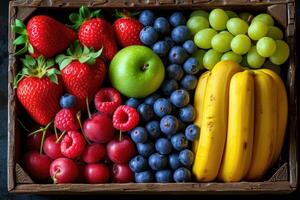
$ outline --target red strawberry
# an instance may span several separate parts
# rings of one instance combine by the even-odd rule
[[[89,101],[91,101],[96,93],[100,88],[103,81],[105,77],[106,69],[105,63],[98,57],[102,54],[100,49],[97,53],[92,51],[86,47],[82,48],[82,47],[77,40],[68,51],[68,56],[62,55],[56,56],[56,60],[59,64],[65,88],[68,92],[76,97],[76,107],[81,110],[86,110],[86,99],[88,98]]]
[[[110,61],[117,52],[118,51],[112,26],[110,23],[98,17],[100,12],[100,10],[91,13],[87,7],[82,6],[79,11],[79,14],[74,13],[70,15],[70,20],[74,23],[73,28],[78,29],[78,37],[80,42],[84,45],[95,50],[99,50],[99,49],[103,48],[102,56]]]
[[[116,36],[118,43],[121,47],[126,47],[132,45],[142,45],[142,44],[139,37],[140,32],[143,27],[143,25],[137,20],[131,17],[129,12],[120,13],[118,11],[116,15],[122,17],[118,19],[114,22],[113,26]]]
[[[62,109],[56,114],[54,122],[55,127],[56,127],[61,131],[75,131],[80,128],[79,123],[76,117],[76,113],[74,109]]]
[[[21,34],[14,42],[15,45],[25,44],[23,48],[15,54],[21,54],[27,51],[34,57],[36,58],[41,55],[47,58],[52,57],[61,52],[67,49],[70,43],[77,39],[77,33],[63,24],[50,17],[43,15],[39,15],[31,18],[28,22],[26,28],[22,21],[16,19],[15,25],[13,26],[13,30],[17,33]]]
[[[59,80],[60,80],[57,76],[59,72],[54,66],[54,61],[50,60],[46,61],[42,56],[36,60],[31,57],[27,55],[25,59],[22,59],[23,64],[23,68],[18,74],[14,82],[14,86],[17,87],[17,95],[18,99],[23,106],[32,118],[38,123],[42,125],[47,125],[54,117],[60,108],[59,105],[59,101],[63,91],[63,87]]]

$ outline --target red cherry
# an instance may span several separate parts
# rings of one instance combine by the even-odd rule
[[[84,170],[85,178],[88,183],[96,184],[97,183],[107,183],[109,179],[109,175],[110,175],[108,167],[104,164],[100,164],[98,163],[96,164],[88,164],[86,165]]]
[[[61,142],[61,153],[65,156],[69,158],[74,158],[79,156],[83,153],[85,146],[85,141],[84,136],[80,133],[76,131],[69,131],[64,137],[62,141]]]
[[[79,170],[78,172],[78,167],[74,161],[70,159],[66,158],[58,158],[51,163],[50,170],[50,174],[55,184],[56,183],[71,183],[75,182],[78,176]]]
[[[56,142],[57,140],[56,135],[49,135],[51,136],[47,137],[45,141],[44,140],[43,150],[46,155],[53,159],[56,159],[60,157],[63,157],[62,152],[61,154],[60,142]]]
[[[126,136],[122,136],[121,139],[119,137],[115,137],[115,139],[109,142],[107,146],[107,153],[110,160],[115,163],[120,164],[124,164],[128,162],[135,154],[135,146],[131,139]]]
[[[32,178],[40,180],[49,178],[50,176],[49,171],[50,165],[52,161],[48,156],[41,154],[37,151],[28,151],[24,156],[24,167],[26,171]]]
[[[106,143],[110,141],[113,138],[114,134],[114,130],[111,118],[107,115],[105,114],[97,113],[90,118],[85,121],[83,125],[84,132],[89,140],[93,142],[100,143]]]
[[[37,133],[36,133],[27,137],[26,145],[28,150],[35,150],[39,151],[40,150],[42,138],[43,133],[42,131]],[[46,138],[52,134],[48,131],[46,131],[44,139],[45,138]]]
[[[87,146],[86,147],[82,155],[82,160],[87,163],[95,163],[101,160],[103,160],[106,154],[106,149],[104,145],[95,143]]]
[[[113,181],[117,183],[125,183],[132,182],[133,180],[134,175],[130,168],[128,164],[114,164],[113,167],[112,171]]]

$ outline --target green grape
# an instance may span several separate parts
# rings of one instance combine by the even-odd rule
[[[204,69],[203,63],[203,59],[204,55],[206,52],[205,50],[199,49],[201,50],[196,50],[198,51],[194,52],[192,56],[196,58],[198,62],[198,66],[200,67],[200,70]]]
[[[201,10],[195,10],[197,11],[193,11],[190,15],[190,17],[199,16],[205,17],[207,20],[209,17],[209,13],[207,11]]]
[[[240,18],[248,23],[250,23],[253,17],[253,15],[247,12],[243,12],[239,14],[239,16]]]
[[[256,21],[260,21],[264,23],[268,26],[272,26],[274,25],[274,21],[272,17],[271,15],[270,17],[270,15],[266,13],[261,13],[263,14],[260,14],[256,16],[253,18],[252,23]]]
[[[243,34],[247,33],[248,29],[248,23],[243,20],[239,18],[232,18],[228,20],[226,26],[229,32],[234,35]]]
[[[245,54],[250,50],[251,46],[251,41],[248,36],[247,36],[243,34],[239,34],[232,39],[231,44],[231,48],[234,53],[241,55]]]
[[[269,59],[264,63],[263,68],[264,68],[272,70],[278,74],[279,76],[281,71],[281,70],[280,66],[273,64]]]
[[[222,30],[226,29],[226,24],[228,20],[228,17],[225,11],[217,8],[212,10],[209,15],[209,22],[212,28],[216,29],[217,30]]]
[[[275,26],[269,26],[268,31],[266,36],[269,37],[270,37],[276,40],[280,40],[283,39],[283,33],[280,28],[279,28]]]
[[[262,38],[257,42],[256,46],[258,54],[262,56],[263,57],[269,57],[273,55],[275,53],[276,49],[276,43],[272,38],[268,37],[264,37]]]
[[[194,37],[194,42],[199,48],[206,49],[210,49],[211,47],[211,41],[212,39],[217,33],[214,29],[210,28],[205,28],[207,29],[203,29],[196,33],[196,35]]]
[[[193,35],[194,35],[199,31],[206,28],[209,28],[209,23],[207,19],[201,16],[194,16],[190,18],[187,22],[187,26],[189,30],[190,30]]]
[[[240,64],[241,65],[243,69],[249,69],[250,66],[249,65],[247,61],[247,55],[243,55],[245,56],[242,56],[242,60]]]
[[[206,52],[203,58],[203,64],[206,69],[211,70],[221,59],[222,54],[212,49],[210,49],[210,50]]]
[[[226,31],[223,31],[219,33],[212,38],[211,43],[212,48],[217,51],[222,53],[225,52],[229,51],[231,48],[230,46],[231,42],[232,38],[233,40],[233,35]]]
[[[261,56],[257,53],[256,46],[252,46],[250,50],[247,55],[247,61],[248,65],[252,68],[259,68],[264,64],[265,60],[265,58]]]
[[[289,48],[288,44],[285,41],[281,40],[276,40],[276,48],[277,46],[275,53],[270,57],[270,61],[275,64],[278,65],[280,65],[284,63],[288,59],[290,51]]]
[[[268,26],[262,22],[260,21],[255,21],[257,22],[252,22],[248,29],[248,33],[249,37],[253,40],[258,40],[263,37],[266,36],[266,35],[268,31]]]
[[[236,62],[239,63],[242,61],[242,56],[235,53],[231,51],[224,53],[221,58],[221,60],[231,60]]]
[[[225,11],[229,19],[232,18],[238,18],[239,16],[234,12],[230,10],[227,10]]]

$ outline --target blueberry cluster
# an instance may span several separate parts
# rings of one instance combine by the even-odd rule
[[[188,148],[191,146],[190,142],[196,139],[200,131],[198,127],[193,124],[196,114],[194,107],[191,105],[193,92],[197,84],[197,79],[195,75],[199,72],[198,60],[191,56],[197,49],[192,40],[190,40],[191,34],[185,25],[186,21],[184,15],[180,12],[176,12],[171,15],[169,19],[162,17],[155,18],[153,11],[145,10],[139,15],[139,21],[145,26],[140,33],[140,38],[143,43],[148,46],[166,62],[166,77],[164,82],[157,93],[152,94],[144,99],[129,98],[125,104],[136,108],[140,115],[141,123],[129,133],[131,138],[136,144],[138,155],[133,158],[129,163],[131,170],[135,172],[135,181],[139,183],[152,182],[158,182],[162,183],[171,182],[187,182],[191,180],[191,172],[190,170],[194,160],[194,153]]]

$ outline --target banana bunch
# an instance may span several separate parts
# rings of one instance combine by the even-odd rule
[[[221,61],[211,70],[201,75],[195,93],[195,97],[194,104],[197,112],[197,116],[194,123],[201,128],[200,136],[193,144],[193,150],[196,155],[192,171],[198,182],[208,182],[216,179],[226,182],[235,182],[243,180],[252,181],[260,179],[265,173],[278,159],[283,145],[288,112],[286,91],[282,80],[276,73],[268,69],[251,70],[245,70],[238,64],[232,61]]]

